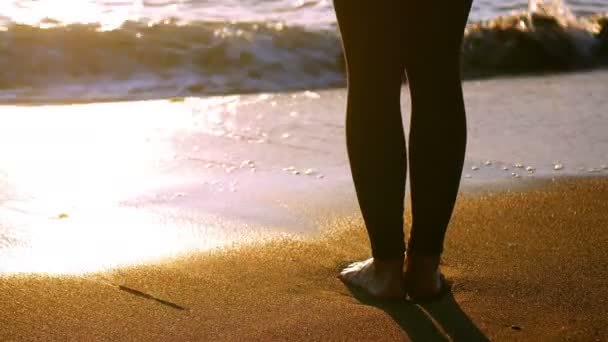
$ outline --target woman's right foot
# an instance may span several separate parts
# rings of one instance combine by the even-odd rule
[[[372,296],[381,299],[405,299],[405,293],[403,283],[403,259],[387,260],[376,260],[371,258],[369,259],[351,264],[340,273],[339,278],[348,285],[357,287],[363,290]]]
[[[446,286],[444,279],[439,270],[439,266],[440,256],[435,256],[415,255],[407,254],[405,262],[405,269],[404,278],[406,290],[409,297],[414,300],[430,300],[439,299],[444,292]]]

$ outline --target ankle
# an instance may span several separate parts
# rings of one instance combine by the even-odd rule
[[[408,252],[405,261],[405,272],[409,274],[416,275],[433,275],[437,273],[439,268],[440,259],[440,255],[424,255]]]
[[[388,259],[380,259],[374,258],[374,265],[376,272],[384,274],[390,274],[401,275],[403,271],[404,267],[404,258]]]

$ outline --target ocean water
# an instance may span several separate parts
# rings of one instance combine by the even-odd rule
[[[32,102],[57,102],[138,99],[327,88],[345,86],[345,76],[339,36],[331,1],[321,0],[7,0],[0,3],[0,102],[9,103]],[[463,49],[463,68],[465,77],[491,77],[496,75],[562,71],[600,67],[608,64],[608,0],[549,1],[493,0],[476,0],[473,7]]]

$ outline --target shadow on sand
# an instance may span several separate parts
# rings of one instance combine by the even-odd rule
[[[363,304],[376,307],[384,311],[400,326],[411,341],[490,341],[462,310],[453,296],[452,292],[448,292],[440,301],[418,304],[407,300],[399,301],[378,300],[371,297],[357,288],[348,287],[353,296]]]

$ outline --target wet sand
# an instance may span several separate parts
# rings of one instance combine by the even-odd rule
[[[317,238],[268,241],[219,252],[199,253],[160,264],[141,266],[80,277],[31,275],[0,278],[0,341],[57,340],[139,340],[143,341],[212,340],[377,340],[386,341],[473,340],[522,341],[557,340],[600,341],[608,340],[608,298],[605,293],[608,266],[608,178],[580,178],[545,182],[529,189],[464,194],[459,202],[447,240],[443,270],[454,283],[453,294],[438,303],[421,305],[405,302],[377,302],[345,287],[336,277],[338,270],[348,262],[368,256],[366,236],[358,218],[341,217],[323,224],[324,233]]]

